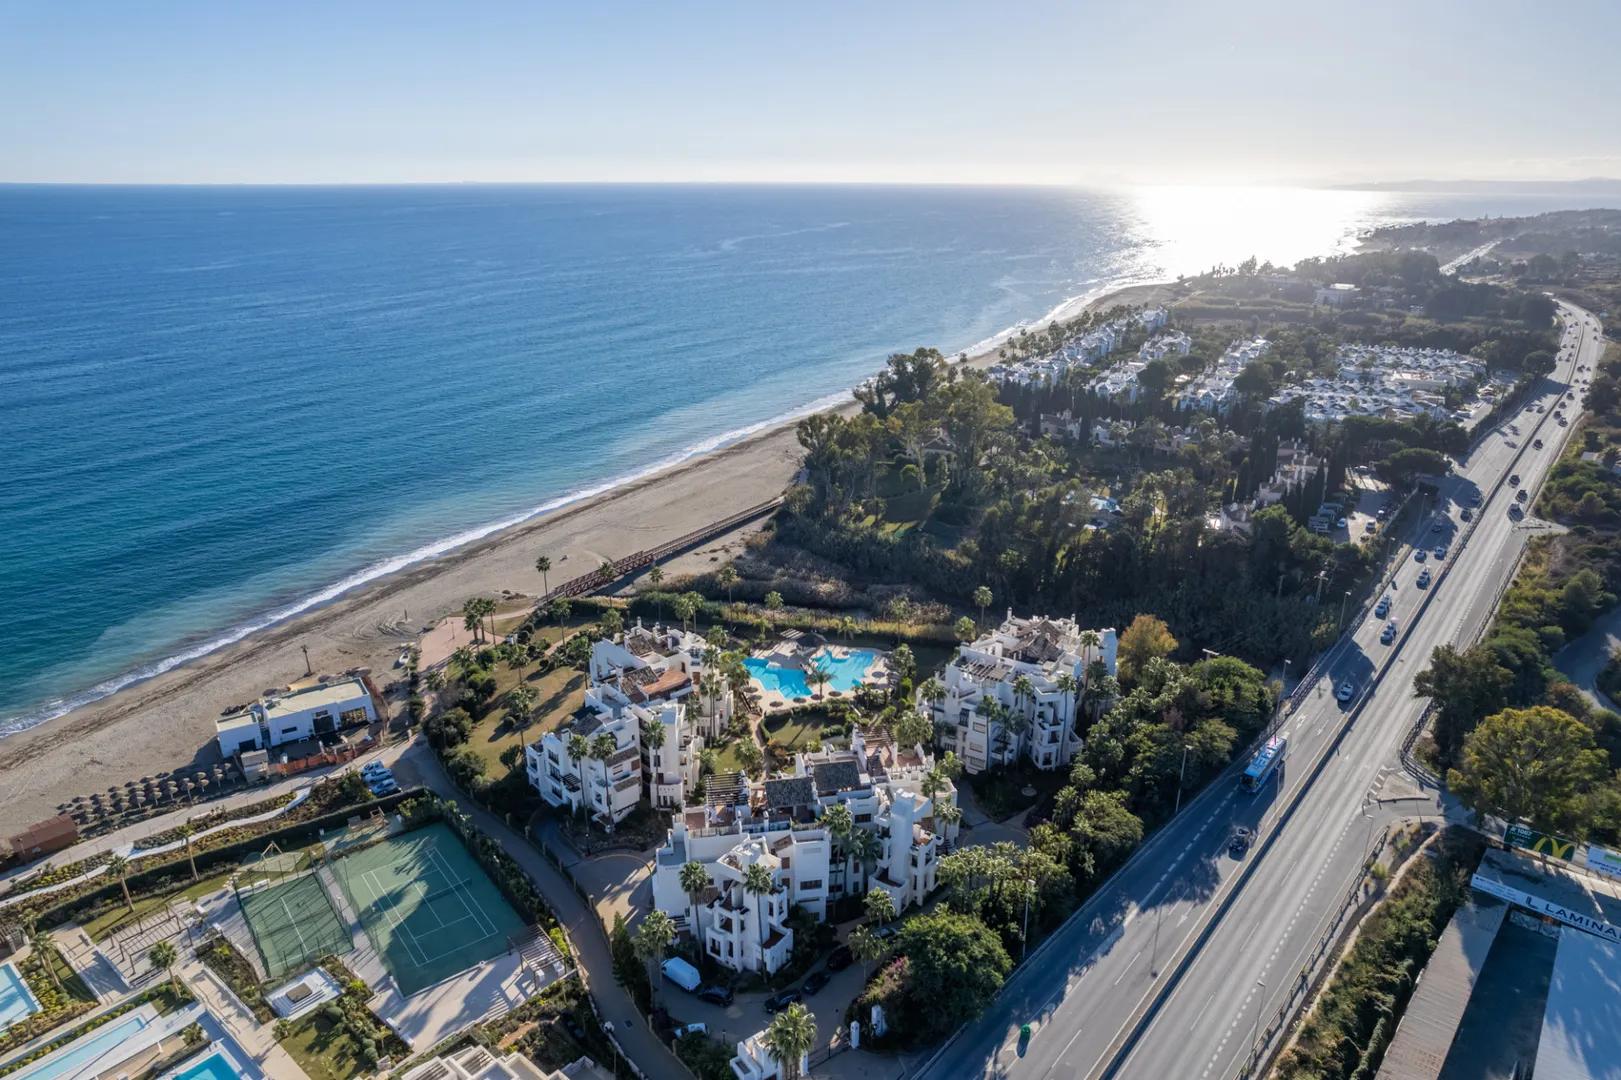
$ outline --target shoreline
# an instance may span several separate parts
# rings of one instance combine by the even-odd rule
[[[540,552],[550,555],[560,581],[587,567],[652,547],[779,494],[800,467],[795,421],[815,411],[857,408],[847,390],[818,400],[783,416],[716,436],[717,448],[684,452],[674,461],[621,481],[608,481],[550,509],[536,509],[514,521],[464,530],[477,536],[352,585],[256,629],[221,634],[222,644],[172,663],[149,675],[136,674],[117,689],[0,739],[0,773],[7,776],[8,797],[0,808],[0,831],[15,829],[52,815],[60,803],[112,783],[216,760],[212,722],[222,709],[304,676],[304,646],[316,673],[367,667],[381,683],[391,681],[393,659],[421,628],[458,609],[467,595],[541,592],[541,578],[532,565]],[[1167,283],[1138,283],[1064,301],[1040,321],[1021,324],[976,345],[964,363],[981,368],[995,362],[997,348],[1011,336],[1116,303],[1148,303],[1160,300]],[[757,526],[747,526],[672,561],[698,567]]]

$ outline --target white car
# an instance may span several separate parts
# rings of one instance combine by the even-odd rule
[[[675,1039],[680,1039],[690,1034],[707,1034],[707,1025],[702,1022],[695,1022],[677,1027],[672,1034]]]
[[[371,782],[370,789],[373,795],[380,798],[397,793],[400,789],[398,783],[391,777],[385,777]]]
[[[389,767],[379,760],[375,760],[362,767],[360,771],[363,778],[370,780],[391,775]]]
[[[1397,635],[1397,624],[1395,620],[1391,619],[1386,624],[1381,634],[1381,642],[1385,644],[1391,644]]]
[[[1348,702],[1356,695],[1356,686],[1351,680],[1345,680],[1339,686],[1336,691],[1336,698],[1341,702]]]

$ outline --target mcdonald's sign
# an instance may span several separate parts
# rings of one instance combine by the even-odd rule
[[[1569,861],[1573,859],[1577,851],[1578,843],[1536,831],[1525,825],[1516,823],[1508,825],[1503,833],[1506,844],[1538,854]]]

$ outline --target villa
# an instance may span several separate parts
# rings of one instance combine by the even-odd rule
[[[736,1043],[736,1053],[729,1063],[733,1075],[739,1080],[779,1080],[785,1073],[783,1061],[770,1050],[765,1041],[766,1032],[761,1030]],[[800,1064],[799,1076],[807,1075],[803,1059]]]
[[[699,779],[699,763],[706,736],[712,738],[732,722],[733,694],[718,675],[705,676],[703,655],[708,646],[701,636],[675,628],[645,627],[639,622],[618,636],[593,643],[583,704],[570,722],[524,748],[528,780],[551,806],[586,811],[607,830],[625,818],[644,797],[655,807],[680,808]],[[575,735],[585,739],[589,751],[577,760],[569,750]]]
[[[1238,398],[1234,385],[1237,378],[1249,364],[1258,360],[1270,349],[1270,342],[1261,336],[1248,340],[1234,341],[1216,362],[1182,387],[1177,398],[1177,408],[1181,410],[1196,410],[1213,414],[1226,414]]]
[[[826,920],[829,901],[879,888],[889,893],[897,911],[922,901],[935,888],[938,858],[957,833],[956,823],[935,820],[935,806],[955,802],[955,787],[948,781],[931,795],[923,793],[934,761],[924,748],[905,749],[853,732],[850,748],[797,754],[793,774],[749,783],[739,775],[710,777],[705,804],[673,814],[671,828],[655,857],[653,904],[694,936],[707,957],[735,970],[775,972],[792,951],[793,933],[786,920],[795,904]],[[870,840],[838,839],[822,822],[826,810],[840,803],[849,809],[856,831]],[[691,861],[706,867],[709,885],[695,898],[682,889],[680,870]],[[752,893],[744,883],[753,866],[764,866],[770,891]]]
[[[284,693],[269,695],[262,700],[222,716],[216,723],[216,737],[222,756],[229,758],[243,751],[267,750],[302,741],[336,735],[340,731],[374,722],[383,714],[377,704],[381,697],[374,694],[367,678],[362,675],[324,682],[316,681],[291,686]]]
[[[923,703],[934,721],[940,747],[957,753],[969,774],[1015,763],[1022,754],[1038,769],[1051,770],[1066,767],[1083,744],[1077,728],[1077,712],[1097,671],[1114,675],[1119,638],[1114,630],[1082,631],[1073,619],[1015,618],[1010,611],[1000,627],[961,647],[942,677],[944,692],[937,701]]]
[[[483,1046],[473,1045],[448,1055],[428,1059],[404,1074],[403,1080],[607,1080],[612,1074],[588,1057],[583,1057],[558,1070],[543,1070],[520,1053],[513,1051],[498,1057]]]

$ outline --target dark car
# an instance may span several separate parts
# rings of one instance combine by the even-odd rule
[[[829,955],[826,966],[829,971],[841,971],[853,964],[853,953],[849,947],[841,945],[835,948]]]
[[[1254,832],[1246,827],[1239,827],[1233,833],[1229,843],[1228,852],[1235,858],[1242,858],[1252,844],[1255,838]]]
[[[802,1001],[803,995],[799,989],[790,988],[768,998],[764,1003],[766,1011],[774,1014],[786,1009],[789,1005]]]
[[[806,978],[802,988],[805,995],[814,995],[826,986],[831,980],[831,976],[825,971],[816,971]]]
[[[730,987],[717,985],[702,986],[695,994],[701,1000],[723,1006],[730,1006],[734,998],[734,993]]]

